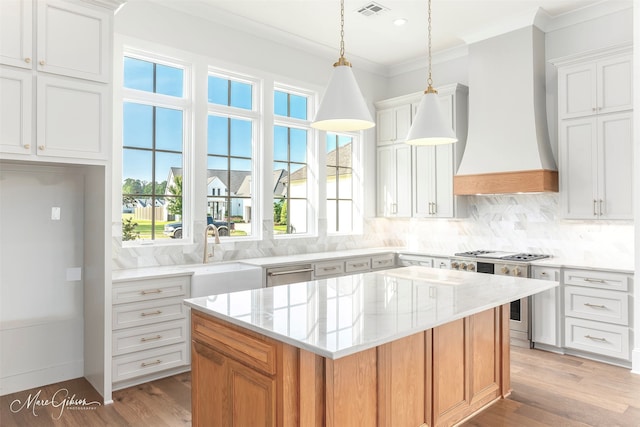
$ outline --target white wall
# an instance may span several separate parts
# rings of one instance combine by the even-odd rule
[[[637,272],[640,272],[640,225],[640,193],[640,85],[636,79],[634,87],[634,129],[635,151],[634,181],[635,187],[634,195],[635,199],[635,271],[636,273],[634,279],[635,284],[634,301],[634,347],[632,359],[633,364],[632,366],[633,372],[640,374],[640,277]],[[633,20],[634,26],[634,65],[635,75],[638,75],[638,70],[640,70],[640,5],[635,1],[634,6]]]
[[[3,198],[0,207],[0,395],[24,389],[83,376],[83,281],[68,277],[69,269],[84,267],[84,178],[77,168],[54,167],[2,164],[0,175],[0,192]],[[60,221],[51,220],[52,207],[60,207]]]

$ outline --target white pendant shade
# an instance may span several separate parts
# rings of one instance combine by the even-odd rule
[[[406,143],[412,145],[434,145],[455,143],[457,139],[450,124],[445,117],[436,91],[424,94],[418,107],[416,116],[407,135]]]
[[[334,67],[333,73],[315,118],[311,125],[314,128],[326,131],[357,131],[366,129],[376,126],[374,122],[353,74],[351,67],[347,65],[339,65]]]

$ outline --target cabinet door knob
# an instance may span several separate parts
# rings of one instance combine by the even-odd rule
[[[30,144],[26,144],[23,146],[25,150],[26,148],[27,150],[30,149]]]
[[[594,198],[593,203],[593,215],[596,216],[597,216],[597,202]]]
[[[45,147],[44,145],[40,145],[39,144],[38,149],[43,151],[44,149],[45,151]]]
[[[28,57],[24,59],[25,63],[29,63],[31,62],[31,58]]]
[[[592,112],[596,112],[597,110],[596,106],[595,108],[594,106],[592,109]]]
[[[45,61],[44,60],[40,60],[39,63],[42,67],[43,66],[45,65]]]
[[[601,198],[599,201],[599,215],[602,216],[603,214],[603,201]]]

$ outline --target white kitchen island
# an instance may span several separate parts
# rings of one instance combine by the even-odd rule
[[[387,426],[452,425],[509,393],[509,302],[558,286],[557,282],[477,274],[420,267],[406,267],[397,269],[261,289],[189,299],[184,302],[192,308],[192,391],[193,425],[348,426],[352,425]]]

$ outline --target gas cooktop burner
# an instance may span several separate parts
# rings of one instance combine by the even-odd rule
[[[501,259],[513,261],[530,261],[547,258],[551,255],[539,254],[520,253],[515,255],[509,256],[502,258]]]
[[[471,257],[480,255],[487,254],[495,252],[496,251],[480,250],[477,250],[473,251],[466,251],[468,252],[455,253],[456,256],[469,256]]]
[[[508,252],[497,251],[481,250],[477,250],[473,251],[469,251],[465,252],[455,253],[456,256],[482,258],[487,258],[504,260],[513,261],[519,261],[523,262],[536,260],[540,259],[549,258],[551,255],[541,254],[522,253]]]

